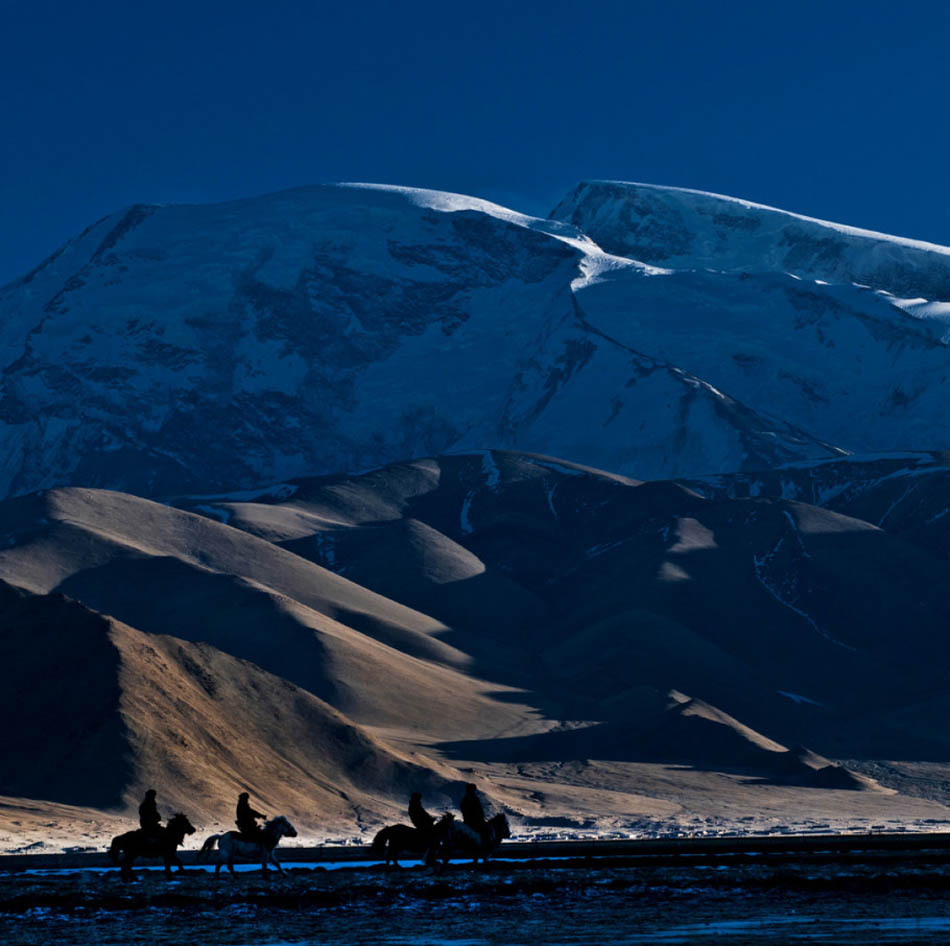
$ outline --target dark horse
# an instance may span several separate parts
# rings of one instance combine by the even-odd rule
[[[503,840],[511,836],[510,827],[504,813],[499,813],[487,821],[484,835],[451,817],[439,843],[438,854],[445,865],[452,857],[471,856],[475,864],[480,857],[486,864],[489,856],[495,852]]]
[[[113,864],[119,865],[121,856],[121,874],[124,879],[130,879],[132,875],[131,866],[134,860],[139,857],[156,858],[163,857],[166,875],[170,875],[172,863],[176,864],[180,872],[184,868],[177,854],[177,847],[183,843],[185,835],[194,833],[195,829],[184,814],[178,813],[170,818],[166,826],[157,828],[154,833],[146,833],[140,829],[127,832],[114,838],[111,844],[109,852]]]
[[[376,834],[371,846],[372,853],[383,858],[387,867],[391,865],[399,868],[398,857],[404,854],[415,854],[424,855],[424,860],[427,866],[433,866],[436,853],[449,826],[453,820],[451,815],[443,815],[431,831],[423,831],[405,824],[398,824],[384,828]]]

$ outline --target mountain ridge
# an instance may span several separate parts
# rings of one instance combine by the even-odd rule
[[[947,380],[942,301],[920,288],[944,282],[943,269],[917,265],[905,274],[920,290],[903,299],[870,289],[786,275],[784,266],[760,273],[704,270],[697,256],[665,269],[602,249],[597,225],[589,233],[564,220],[534,218],[475,197],[391,186],[319,185],[215,205],[136,205],[91,226],[30,273],[0,291],[0,495],[15,495],[59,484],[110,487],[147,495],[256,486],[307,473],[368,468],[406,457],[486,446],[534,450],[645,478],[711,474],[879,449],[940,449],[950,435],[942,410]],[[592,197],[586,192],[579,209],[600,207],[615,224],[619,207],[634,230],[639,224],[626,191]],[[831,247],[847,264],[873,258],[838,228]],[[653,245],[672,253],[682,232],[666,225],[683,207],[667,208]],[[708,218],[691,237],[711,240]],[[753,204],[738,202],[762,229]],[[887,246],[907,256],[905,242]]]

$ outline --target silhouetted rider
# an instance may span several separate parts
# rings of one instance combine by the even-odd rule
[[[266,818],[265,814],[255,811],[249,804],[249,796],[248,792],[242,792],[239,796],[236,813],[236,823],[240,833],[250,840],[255,842],[259,841],[261,828],[257,824],[257,819]]]
[[[488,827],[483,807],[477,792],[476,786],[472,783],[466,783],[465,792],[459,806],[463,819],[463,823],[474,830],[484,839],[487,835]]]
[[[408,809],[409,816],[412,823],[418,830],[427,834],[432,832],[435,826],[435,818],[425,810],[421,802],[421,793],[415,791],[411,796]]]
[[[147,834],[156,834],[161,826],[162,820],[157,808],[156,799],[156,791],[150,788],[146,793],[144,799],[139,807],[139,818],[142,831]]]

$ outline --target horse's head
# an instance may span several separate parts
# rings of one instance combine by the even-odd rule
[[[180,812],[173,815],[169,820],[167,826],[169,830],[182,833],[182,835],[195,833],[195,828],[190,822],[185,814]]]
[[[266,828],[273,832],[278,837],[297,837],[297,831],[285,816],[277,816],[267,823]]]
[[[511,837],[510,827],[505,813],[499,813],[490,819],[489,823],[492,827],[495,838],[500,841]]]

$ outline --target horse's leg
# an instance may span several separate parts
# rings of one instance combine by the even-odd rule
[[[270,850],[270,858],[272,862],[276,867],[279,873],[283,874],[284,872],[282,866],[279,861],[276,855],[276,847]]]
[[[391,840],[387,846],[386,854],[387,858],[387,867],[390,864],[397,869],[401,869],[401,866],[398,861],[398,857],[401,853],[401,851],[395,847]]]

